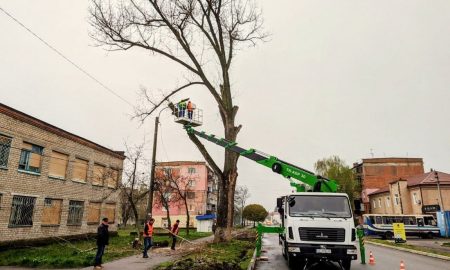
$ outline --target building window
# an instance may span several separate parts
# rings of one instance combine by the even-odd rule
[[[415,193],[413,193],[413,198],[414,204],[418,205],[419,203],[419,199],[418,201],[417,194]]]
[[[32,222],[34,208],[36,199],[35,197],[17,196],[13,196],[13,200],[12,202],[10,219],[9,224],[11,227],[28,226],[33,226],[33,220]]]
[[[69,204],[69,211],[68,216],[67,225],[81,225],[82,221],[83,214],[84,202],[80,201],[70,201]]]
[[[386,206],[389,207],[390,207],[390,197],[386,197]]]
[[[73,167],[73,179],[77,181],[86,182],[87,177],[88,165],[88,161],[82,159],[76,158]]]
[[[192,174],[196,173],[196,169],[191,167],[189,168],[188,169],[188,173],[191,174]]]
[[[187,199],[195,199],[195,192],[187,192]]]
[[[8,163],[9,154],[10,150],[12,138],[2,135],[0,135],[0,167],[7,167]]]
[[[109,221],[107,221],[111,224],[115,222],[115,216],[116,204],[114,203],[108,203],[104,205],[103,212],[103,216],[108,218]]]
[[[189,211],[195,211],[195,209],[194,205],[190,204],[189,207]]]
[[[87,214],[87,223],[90,224],[97,224],[100,222],[101,208],[101,202],[89,202]]]
[[[164,199],[168,202],[170,202],[170,201],[172,194],[173,193],[167,192],[163,193],[163,195]]]
[[[191,187],[195,187],[196,183],[196,181],[194,180],[189,180],[188,182],[188,186]]]
[[[168,226],[168,219],[166,218],[161,218],[161,223],[163,228],[167,228]]]
[[[97,164],[94,164],[94,170],[92,184],[95,185],[102,186],[104,181],[105,178],[106,180],[106,170],[105,166]]]
[[[373,207],[375,210],[376,206],[376,202],[377,201],[373,200]]]
[[[52,151],[51,156],[49,168],[49,176],[58,178],[65,179],[67,170],[68,160],[68,155],[64,154],[54,151]]]
[[[378,207],[381,208],[381,198],[379,198],[378,201]]]
[[[21,152],[19,163],[19,170],[27,171],[29,172],[40,173],[41,169],[41,164],[43,151],[43,147],[28,143],[24,143],[23,148]]]
[[[2,208],[2,200],[3,194],[0,193],[0,211]]]
[[[118,184],[118,177],[119,175],[118,170],[110,168],[108,171],[107,179],[107,183],[106,183],[109,188],[117,188]]]
[[[398,205],[399,205],[399,195],[397,194],[395,194],[395,204]]]
[[[42,214],[42,218],[41,221],[42,225],[59,225],[61,220],[62,202],[64,201],[60,199],[57,199],[45,198],[44,202],[44,206]]]
[[[172,177],[172,168],[168,167],[163,169],[165,174],[165,177],[170,178],[168,177]]]

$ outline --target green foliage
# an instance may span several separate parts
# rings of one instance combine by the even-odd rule
[[[67,268],[84,267],[93,265],[96,249],[96,243],[95,239],[88,239],[86,240],[74,241],[70,243],[62,242],[50,244],[45,246],[16,249],[10,249],[0,253],[0,266],[19,266],[45,268]],[[134,229],[121,229],[116,237],[110,237],[110,244],[106,249],[103,261],[108,262],[116,259],[141,253],[141,250],[132,249],[131,244],[135,236],[130,236],[130,232]],[[190,235],[186,236],[186,230],[181,230],[179,235],[190,240],[193,240],[211,235],[210,233],[199,233],[191,230]],[[170,240],[168,235],[159,236],[155,234],[154,241],[159,242]]]
[[[331,179],[336,180],[339,186],[338,192],[347,193],[349,197],[351,202],[352,202],[356,195],[358,194],[359,190],[358,184],[357,184],[354,172],[342,159],[337,156],[331,156],[331,157],[318,160],[315,164],[315,169],[318,174]]]
[[[256,222],[260,222],[264,221],[268,214],[268,213],[264,207],[258,204],[250,204],[245,207],[243,211],[243,217],[248,220]]]

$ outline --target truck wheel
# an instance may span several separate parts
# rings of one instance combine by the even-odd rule
[[[274,163],[272,166],[273,173],[274,172],[280,174],[282,169],[282,168],[281,164],[277,163]]]
[[[300,269],[302,268],[298,268],[298,262],[297,258],[289,254],[287,254],[287,259],[289,268],[293,270],[294,269]]]
[[[342,261],[342,266],[344,270],[350,270],[351,268],[351,259],[346,259]]]

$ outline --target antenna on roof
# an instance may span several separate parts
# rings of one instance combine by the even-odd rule
[[[372,147],[370,150],[370,154],[373,159],[374,157],[374,153]]]

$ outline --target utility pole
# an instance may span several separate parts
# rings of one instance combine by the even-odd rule
[[[443,214],[443,217],[445,229],[445,237],[448,237],[448,229],[445,212],[444,206],[442,198],[442,193],[440,187],[439,176],[437,171],[434,171],[434,175],[437,182],[437,186],[439,194],[439,199],[440,209]]]
[[[157,139],[159,120],[159,116],[155,118],[154,138],[153,143],[152,161],[151,166],[151,171],[149,187],[149,193],[147,205],[147,211],[148,217],[152,217],[153,199],[153,191],[155,175],[155,166],[156,160],[155,162],[156,156],[157,143]]]

